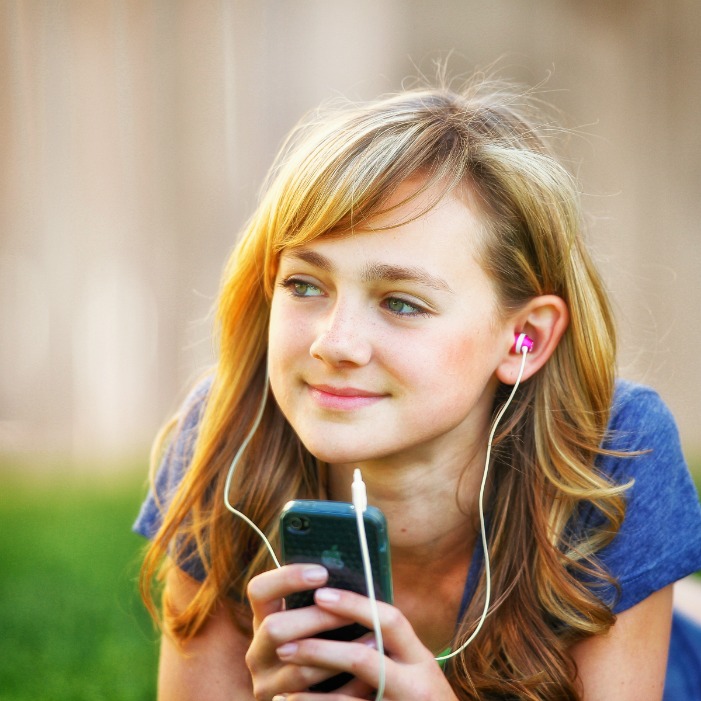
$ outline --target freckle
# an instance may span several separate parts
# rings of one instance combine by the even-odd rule
[[[402,529],[401,527],[401,532],[404,533],[406,533],[408,529],[404,527]]]

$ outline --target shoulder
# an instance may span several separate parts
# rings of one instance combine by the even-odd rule
[[[672,413],[656,391],[648,387],[620,379],[616,385],[607,432],[602,448],[619,455],[603,455],[598,462],[598,467],[616,482],[623,482],[640,475],[641,471],[654,465],[656,469],[651,477],[663,475],[662,467],[681,473],[687,473],[678,430]]]
[[[649,387],[625,380],[618,380],[616,384],[609,422],[608,443],[621,443],[621,448],[631,450],[648,433],[653,433],[656,439],[678,440],[678,433],[672,413],[656,391]],[[661,437],[659,433],[660,429],[664,430]]]
[[[209,372],[199,380],[190,391],[183,402],[178,412],[179,422],[179,426],[194,426],[198,424],[203,412],[212,387],[213,375]]]
[[[608,436],[602,447],[615,453],[601,456],[596,466],[615,484],[630,485],[625,493],[626,509],[624,522],[612,543],[599,553],[600,558],[612,575],[617,578],[621,587],[621,596],[614,610],[625,610],[655,591],[701,567],[701,511],[696,490],[687,467],[674,418],[666,405],[655,391],[647,387],[624,381],[618,381],[609,424]]]
[[[195,441],[198,434],[200,425],[212,384],[212,375],[207,375],[194,386],[179,409],[176,426],[170,440],[169,453],[171,449],[179,460],[187,462],[191,459]],[[164,462],[168,459],[167,453]]]
[[[603,444],[604,450],[615,453],[602,456],[597,466],[614,481],[620,483],[633,482],[628,494],[629,506],[644,495],[649,499],[648,505],[658,502],[654,495],[671,499],[676,495],[697,502],[695,490],[689,474],[682,448],[678,430],[672,413],[656,391],[648,387],[626,381],[618,381],[616,388],[606,439]]]
[[[138,517],[133,527],[134,531],[148,538],[153,538],[160,527],[162,520],[162,516],[181,482],[191,461],[200,425],[212,384],[212,376],[208,375],[197,383],[184,400],[173,422],[174,426],[166,438],[166,448]]]
[[[160,464],[156,478],[156,486],[159,492],[166,491],[161,496],[170,497],[173,490],[177,487],[192,459],[196,441],[212,383],[212,378],[208,375],[197,383],[187,396],[176,416],[175,427],[167,439],[167,447]]]

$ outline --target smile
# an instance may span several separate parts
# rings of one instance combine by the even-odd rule
[[[309,390],[310,395],[317,405],[324,409],[339,410],[353,410],[369,406],[377,402],[388,395],[373,392],[369,392],[358,388],[346,387],[334,387],[326,385],[307,385]]]

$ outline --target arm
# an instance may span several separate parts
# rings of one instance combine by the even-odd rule
[[[158,681],[158,699],[165,701],[195,701],[199,699],[209,701],[254,701],[250,676],[245,664],[245,655],[251,641],[236,628],[226,607],[222,603],[200,633],[180,649],[167,634],[162,637]],[[172,567],[168,573],[166,581],[166,593],[176,610],[182,610],[197,593],[200,584],[176,567]]]
[[[670,585],[654,593],[629,609],[619,614],[615,624],[607,634],[583,640],[572,647],[571,654],[576,664],[584,701],[606,701],[613,699],[620,701],[658,701],[662,700],[671,627],[672,599],[672,586]]]

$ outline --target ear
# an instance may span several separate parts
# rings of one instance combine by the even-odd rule
[[[533,349],[529,352],[522,379],[527,379],[535,374],[547,361],[555,350],[569,323],[569,314],[567,306],[563,299],[555,295],[543,295],[532,299],[508,321],[505,327],[505,345],[509,343],[505,355],[496,372],[498,379],[505,384],[515,384],[522,361],[522,355],[513,351],[514,338],[521,333],[526,333],[533,341]]]

